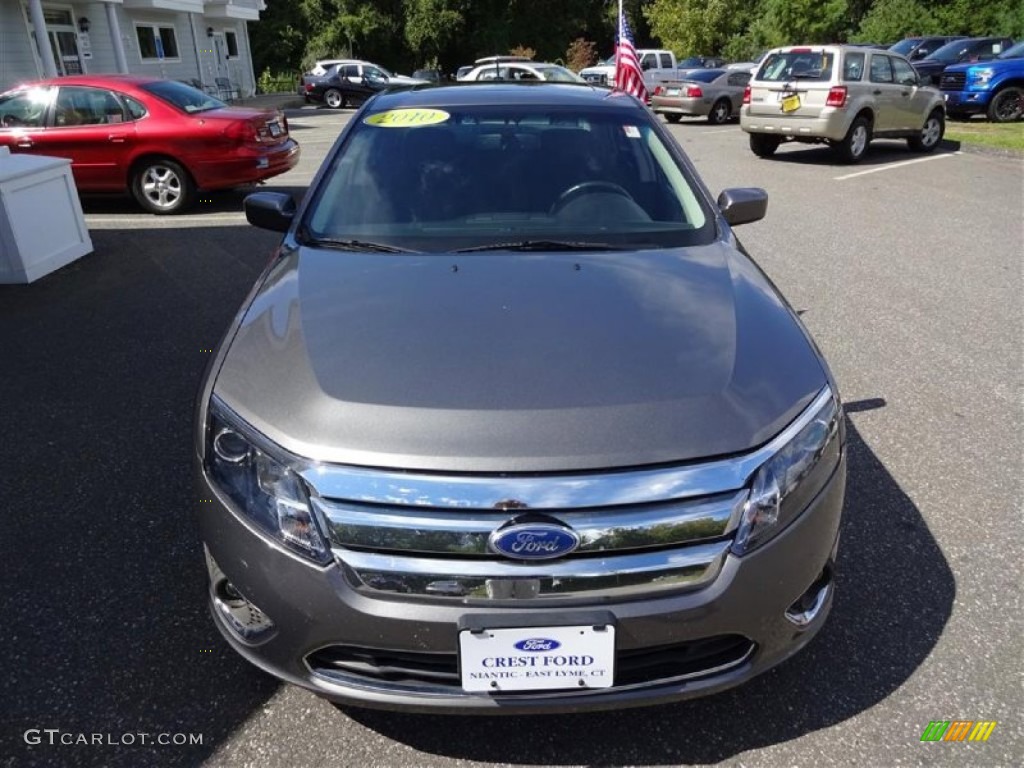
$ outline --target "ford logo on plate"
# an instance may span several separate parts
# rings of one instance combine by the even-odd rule
[[[489,538],[489,545],[492,551],[510,558],[524,560],[542,560],[562,557],[574,551],[580,545],[580,537],[574,530],[555,524],[531,523],[529,524],[515,524],[495,530]]]
[[[514,647],[520,651],[535,652],[549,651],[554,650],[560,647],[562,644],[555,640],[546,638],[529,638],[515,643]]]

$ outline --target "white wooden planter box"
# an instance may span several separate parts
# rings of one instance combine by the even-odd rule
[[[29,283],[91,252],[93,248],[71,172],[69,159],[10,153],[6,147],[0,147],[0,283]]]

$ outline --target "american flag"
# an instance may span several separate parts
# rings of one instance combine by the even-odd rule
[[[620,2],[619,25],[619,32],[616,51],[615,87],[631,94],[645,103],[648,99],[648,93],[643,78],[643,74],[637,56],[633,35]]]

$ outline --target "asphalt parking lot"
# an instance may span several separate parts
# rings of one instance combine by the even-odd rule
[[[141,213],[128,198],[83,201],[96,252],[31,286],[0,286],[0,507],[5,513],[0,555],[3,580],[0,640],[0,765],[335,765],[356,766],[716,764],[752,766],[941,765],[1003,766],[1024,764],[1024,712],[1021,559],[1024,351],[1024,160],[943,150],[926,158],[907,151],[903,142],[878,142],[861,166],[837,166],[826,148],[783,147],[774,160],[756,160],[739,129],[686,121],[671,128],[714,193],[727,186],[761,186],[770,193],[768,218],[736,232],[801,315],[832,365],[848,407],[850,470],[835,608],[823,633],[801,654],[742,688],[673,706],[584,716],[452,719],[340,709],[263,675],[227,649],[206,612],[203,568],[190,483],[191,410],[198,380],[215,343],[273,250],[278,236],[245,225],[239,191],[210,195],[189,215],[160,218]],[[291,111],[290,124],[304,151],[300,167],[266,186],[301,194],[350,112]],[[987,743],[921,743],[921,734],[931,720],[987,720],[999,723]],[[141,745],[140,733],[200,735],[202,744]],[[49,744],[44,729],[57,729],[79,743]],[[103,744],[80,744],[79,735],[103,734]],[[26,744],[29,729],[40,731],[40,744]]]

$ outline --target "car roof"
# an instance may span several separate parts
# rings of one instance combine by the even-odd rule
[[[95,75],[74,75],[63,77],[39,79],[18,83],[18,88],[24,87],[50,85],[72,85],[102,87],[129,86],[140,86],[150,83],[170,79],[146,75],[118,74],[99,74]]]
[[[377,95],[372,102],[373,111],[404,108],[439,108],[460,106],[485,105],[561,106],[629,109],[635,111],[646,112],[639,102],[625,94],[585,83],[484,81],[427,87],[414,87],[407,90],[383,92]]]

